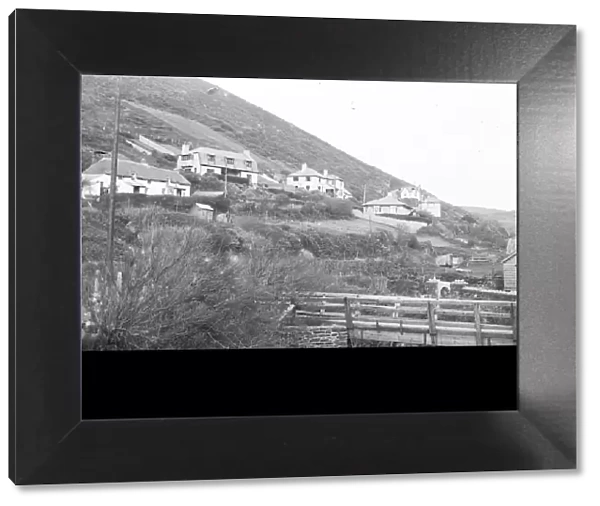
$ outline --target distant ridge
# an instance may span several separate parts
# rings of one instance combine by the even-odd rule
[[[501,224],[509,233],[514,234],[516,231],[516,211],[509,211],[490,208],[471,206],[461,206],[462,209],[478,217],[488,220],[494,220]]]

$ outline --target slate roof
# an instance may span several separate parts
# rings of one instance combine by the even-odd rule
[[[257,178],[258,184],[261,185],[281,185],[281,183],[274,179],[270,177],[263,174],[259,174]]]
[[[192,194],[193,196],[202,197],[216,198],[220,197],[224,195],[224,191],[205,191],[197,190]]]
[[[406,208],[413,209],[414,208],[402,202],[396,197],[393,195],[389,195],[382,198],[365,203],[364,206],[391,206],[389,205],[397,206],[401,206]]]
[[[315,170],[307,167],[299,171],[289,174],[288,177],[301,176],[317,176],[323,178],[324,176]]]
[[[119,176],[126,177],[130,177],[135,174],[138,179],[161,181],[165,182],[169,180],[174,183],[190,186],[190,182],[178,172],[166,169],[162,169],[145,164],[123,159],[119,159],[117,165],[117,172]],[[92,165],[84,171],[84,175],[98,175],[111,173],[111,158],[107,157],[100,160]]]

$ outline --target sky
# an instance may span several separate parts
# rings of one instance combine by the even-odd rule
[[[429,83],[210,78],[202,78],[270,112],[357,158],[403,180],[422,187],[444,201],[460,206],[477,206],[506,210],[516,210],[517,140],[516,134],[517,104],[516,84]]]

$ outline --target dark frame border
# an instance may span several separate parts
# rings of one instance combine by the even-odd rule
[[[576,242],[576,165],[575,108],[576,33],[575,26],[459,23],[93,12],[16,10],[10,17],[10,293],[10,478],[17,484],[210,479],[536,469],[572,469],[576,467],[576,332],[575,320]],[[162,58],[170,68],[161,67],[162,75],[187,75],[190,48],[203,57],[204,74],[226,77],[273,77],[273,68],[283,78],[362,79],[467,82],[510,82],[518,84],[520,321],[519,374],[519,410],[512,412],[271,417],[260,418],[82,421],[80,413],[80,361],[79,322],[72,309],[79,304],[79,261],[68,252],[79,251],[79,184],[55,168],[78,165],[79,117],[80,73],[154,75],[154,60]],[[264,64],[228,67],[227,53],[262,54]],[[198,26],[230,34],[211,48],[193,35]],[[36,185],[29,184],[33,141],[46,160],[45,171],[36,170]],[[353,62],[354,73],[337,74],[333,60]],[[65,248],[64,258],[49,265],[43,260],[58,247]],[[177,26],[180,36],[175,40],[159,35],[165,26]],[[49,226],[58,220],[62,225],[61,237],[48,237]],[[52,296],[56,286],[73,297],[57,300]],[[307,32],[302,50],[293,42]],[[117,44],[99,44],[109,33]],[[135,36],[123,27],[136,24]],[[73,198],[51,199],[52,194]]]

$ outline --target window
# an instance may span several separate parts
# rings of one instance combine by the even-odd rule
[[[208,156],[207,154],[208,162],[208,163],[214,165],[216,163],[216,159],[215,155],[209,154]]]
[[[181,160],[184,161],[192,160],[193,156],[190,154],[184,154],[186,155],[181,155]]]
[[[310,191],[310,186],[308,185],[305,187],[307,191]]]
[[[298,176],[294,176],[293,179],[294,183],[295,182],[299,181],[299,177]]]
[[[310,176],[307,176],[306,179],[307,182],[310,182],[311,179]]]
[[[379,213],[380,211],[380,207],[378,206],[374,206],[374,211],[375,213]]]
[[[226,165],[231,166],[235,165],[234,164],[234,160],[235,159],[227,157],[229,158],[226,158]]]
[[[179,189],[177,189],[177,196],[181,197],[183,194],[183,190]]]
[[[250,168],[251,170],[252,166],[252,161],[247,161],[249,160],[245,161],[245,164],[246,168]]]
[[[133,193],[138,194],[140,193],[140,187],[138,186],[134,186],[133,191]]]

